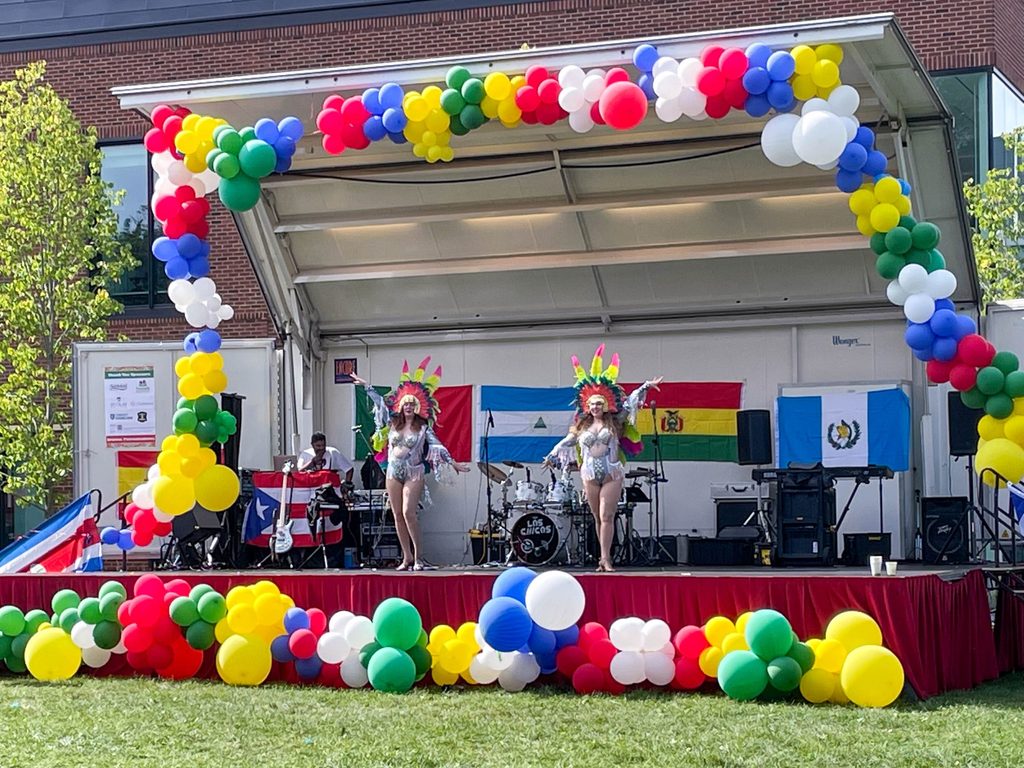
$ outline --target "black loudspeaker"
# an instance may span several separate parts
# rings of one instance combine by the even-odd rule
[[[832,565],[835,559],[836,547],[836,501],[835,488],[820,470],[805,472],[790,472],[779,479],[775,506],[777,535],[775,564],[780,565]]]
[[[967,513],[968,501],[967,497],[924,497],[922,501],[922,557],[925,562],[931,564],[962,564],[968,562],[968,517]]]
[[[870,555],[880,555],[886,560],[891,559],[891,533],[847,533],[843,535],[844,543],[844,550],[842,558],[843,564],[849,566],[868,566]]]
[[[962,401],[959,392],[951,391],[947,393],[949,456],[972,456],[977,452],[978,434],[977,429],[979,421],[984,414],[983,409],[973,409],[966,406]]]
[[[716,535],[721,535],[722,530],[727,527],[745,526],[748,521],[756,525],[756,509],[757,503],[755,499],[732,499],[728,500],[718,499],[716,503]]]
[[[240,440],[242,428],[242,402],[246,397],[237,394],[229,393],[221,393],[221,409],[235,416],[236,422],[236,432],[229,437],[223,448],[223,464],[230,468],[237,473],[239,469],[239,460]]]
[[[737,463],[741,465],[770,465],[773,461],[772,438],[770,416],[770,412],[766,410],[746,410],[737,412],[737,442],[738,454]]]

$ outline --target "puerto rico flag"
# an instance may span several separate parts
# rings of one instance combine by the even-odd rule
[[[102,571],[102,548],[90,500],[90,494],[86,494],[58,513],[49,518],[32,532],[0,551],[0,574],[11,574],[23,572],[48,573]]]
[[[307,506],[315,491],[325,486],[331,486],[340,497],[342,492],[339,474],[331,469],[315,472],[293,472],[289,475],[284,495],[289,517],[293,522],[291,530],[294,547],[301,548],[317,546],[320,542],[314,539],[307,517]],[[279,472],[254,472],[253,477],[253,496],[246,510],[243,526],[243,537],[247,544],[269,548],[271,534],[274,529],[274,521],[280,510],[284,474]],[[332,523],[328,516],[332,510],[323,510],[323,520],[325,527],[324,544],[338,544],[342,537],[342,525]]]

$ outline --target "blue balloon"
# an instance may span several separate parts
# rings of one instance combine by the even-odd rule
[[[279,158],[284,157],[290,158],[296,153],[296,141],[287,136],[281,136],[273,145],[275,152]]]
[[[649,44],[642,44],[634,50],[633,57],[633,63],[641,73],[651,73],[655,64],[660,56],[656,48]]]
[[[199,255],[202,249],[202,240],[194,234],[190,233],[186,233],[177,240],[177,252],[183,259],[187,260]]]
[[[315,655],[306,659],[297,659],[295,662],[295,668],[299,677],[306,679],[312,679],[317,677],[320,673],[322,666],[322,662],[320,658]]]
[[[281,174],[285,173],[290,169],[292,162],[292,157],[278,157],[275,163],[274,172]]]
[[[196,344],[199,351],[206,353],[213,353],[220,349],[222,342],[220,335],[217,331],[210,329],[205,329],[197,333],[197,340]]]
[[[492,585],[492,598],[505,597],[510,597],[524,604],[526,591],[529,585],[536,577],[536,573],[527,567],[514,567],[501,573]]]
[[[120,538],[120,530],[113,527],[106,527],[102,530],[100,538],[103,544],[110,545],[116,545]]]
[[[656,92],[654,91],[653,78],[650,73],[644,73],[639,78],[637,83],[649,100],[657,98]]]
[[[270,647],[271,653],[274,660],[283,663],[285,663],[296,660],[289,647],[289,639],[288,635],[279,635],[272,640]]]
[[[957,341],[968,335],[977,333],[977,326],[973,318],[966,315],[957,315],[957,321],[958,325],[955,337]]]
[[[376,88],[367,88],[362,95],[362,104],[371,115],[381,115],[385,108],[380,104],[379,95],[380,91]]]
[[[121,550],[128,551],[134,548],[135,544],[131,537],[131,529],[122,529],[119,533],[119,540],[117,541],[117,545]]]
[[[766,96],[762,94],[749,94],[744,104],[745,111],[752,117],[758,118],[767,114],[771,110],[771,105]]]
[[[481,609],[479,616],[479,625],[485,642],[497,651],[508,652],[518,650],[528,642],[534,624],[524,604],[510,597],[498,597],[487,601]]]
[[[792,55],[787,51],[776,51],[770,55],[766,63],[766,68],[772,80],[779,81],[786,81],[792,76],[795,71],[795,61]]]
[[[385,110],[390,109],[401,109],[404,96],[404,89],[396,83],[392,82],[384,84],[380,89],[378,96],[379,103]]]
[[[176,241],[164,236],[162,236],[153,241],[151,251],[154,257],[161,261],[165,262],[178,256],[178,251]]]
[[[769,102],[773,108],[780,112],[785,112],[791,110],[795,104],[796,100],[791,85],[787,82],[772,82],[767,89],[766,94]]]
[[[190,332],[185,338],[183,342],[183,349],[188,355],[199,351],[198,344],[199,334],[196,332]]]
[[[868,126],[859,126],[854,137],[853,141],[859,144],[870,152],[873,149],[875,140],[875,134]]]
[[[199,256],[188,261],[188,270],[190,275],[195,278],[206,277],[210,271],[210,267],[208,258],[204,256]]]
[[[905,341],[909,347],[915,350],[930,350],[934,342],[935,337],[928,323],[913,323],[905,330]]]
[[[913,350],[914,357],[922,361],[927,362],[933,359],[932,351],[930,348],[925,350]]]
[[[936,311],[943,309],[947,309],[955,311],[955,305],[951,300],[947,298],[939,299],[934,301]]]
[[[552,674],[557,671],[556,653],[551,653],[549,654],[535,654],[535,659],[540,667],[541,674]]]
[[[846,171],[857,172],[859,178],[860,173],[868,157],[868,151],[860,144],[852,141],[846,145],[840,156],[838,162],[840,168]]]
[[[210,243],[206,240],[201,240],[201,247],[199,256],[202,258],[208,258],[210,254],[211,248]]]
[[[278,125],[280,135],[290,138],[297,143],[304,134],[304,128],[301,120],[294,116],[289,116],[282,119]]]
[[[387,135],[392,142],[397,145],[401,145],[407,143],[407,140],[403,133],[399,132],[389,132]]]
[[[928,323],[933,334],[937,337],[953,337],[957,329],[957,315],[953,310],[947,309],[936,309]]]
[[[953,359],[957,353],[958,343],[957,339],[950,337],[937,338],[932,348],[933,357],[940,361],[947,362]]]
[[[372,141],[378,141],[386,137],[387,131],[380,116],[373,115],[367,119],[363,126],[363,131],[366,138]]]
[[[254,130],[257,138],[271,145],[279,138],[280,132],[277,123],[273,120],[269,118],[261,118],[255,123]]]
[[[381,119],[386,130],[390,133],[398,133],[402,132],[408,123],[408,119],[400,107],[398,108],[388,108],[383,114]]]
[[[862,174],[858,171],[849,171],[840,168],[836,172],[835,182],[838,189],[843,192],[849,194],[859,189],[862,182]]]
[[[881,152],[876,150],[868,151],[867,159],[862,169],[863,173],[871,177],[884,173],[888,163],[886,156]]]
[[[284,627],[286,632],[290,634],[300,629],[309,629],[310,623],[308,614],[302,608],[292,607],[287,610],[284,619]]]
[[[554,632],[543,628],[534,624],[527,644],[533,654],[553,654],[557,645],[557,641]]]
[[[556,647],[559,648],[577,644],[579,639],[580,631],[578,625],[571,625],[570,627],[555,632],[556,642]]]
[[[767,69],[767,65],[772,53],[771,48],[763,43],[756,43],[751,45],[746,49],[745,53],[747,57],[749,67],[757,67]]]
[[[762,67],[751,67],[742,77],[742,83],[746,91],[750,94],[765,94],[772,82],[772,80],[767,70]]]
[[[166,262],[164,269],[166,276],[171,280],[187,279],[190,275],[189,262],[183,259],[177,257]]]

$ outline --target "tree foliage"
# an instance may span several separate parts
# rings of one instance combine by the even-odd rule
[[[1024,293],[1024,262],[1021,255],[1024,250],[1024,183],[1019,162],[1014,167],[991,170],[980,184],[971,179],[963,187],[969,213],[976,220],[972,240],[983,297],[983,307],[994,301],[1021,297]],[[1024,127],[1002,137],[1007,153],[1024,161]]]
[[[94,130],[84,130],[67,104],[45,80],[45,63],[36,62],[16,72],[12,80],[0,82],[0,462],[9,474],[5,486],[51,511],[59,499],[59,489],[67,483],[72,467],[72,343],[104,339],[109,316],[121,308],[105,288],[134,264],[134,258],[119,237],[114,192],[100,179],[101,155]]]

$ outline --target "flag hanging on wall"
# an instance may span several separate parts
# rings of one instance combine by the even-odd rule
[[[441,411],[433,430],[439,440],[446,446],[455,461],[466,462],[471,460],[472,448],[472,411],[473,385],[439,386],[433,393]],[[356,436],[355,456],[363,460],[369,451],[368,445],[375,430],[371,403],[362,386],[355,388],[356,403],[355,412],[355,422],[359,427],[359,433],[364,437]],[[391,389],[387,387],[378,386],[374,389],[384,397]]]
[[[324,486],[331,485],[338,496],[342,493],[340,476],[334,470],[323,470],[316,472],[294,472],[289,475],[286,488],[284,485],[284,474],[279,472],[256,472],[252,474],[253,496],[246,510],[243,523],[243,537],[246,543],[267,548],[274,528],[274,518],[280,515],[283,489],[288,518],[294,522],[291,531],[295,547],[304,548],[319,545],[319,534],[315,538],[307,517],[307,506],[316,491]],[[341,523],[332,523],[328,517],[324,517],[324,544],[335,544],[341,541],[343,532]]]
[[[567,434],[575,413],[575,389],[571,387],[546,388],[482,385],[478,419],[479,456],[482,461],[485,455],[483,438],[487,434],[487,458],[488,462],[516,461],[526,463],[541,463],[557,442]],[[493,418],[493,427],[487,428],[488,415]]]
[[[779,397],[776,401],[776,434],[778,465],[785,468],[791,463],[820,463],[826,466],[861,467],[872,465],[886,466],[895,471],[906,471],[909,467],[910,439],[910,402],[906,394],[898,388],[857,393],[830,393],[819,396],[795,397]]]
[[[102,547],[90,502],[91,494],[85,494],[61,511],[47,519],[33,531],[0,551],[0,574],[10,574],[22,572],[57,573],[102,570]]]

